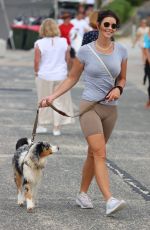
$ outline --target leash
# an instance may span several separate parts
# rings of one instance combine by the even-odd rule
[[[82,113],[77,114],[73,116],[69,115],[62,111],[57,108],[53,105],[47,101],[46,102],[48,106],[49,107],[50,107],[55,111],[61,115],[67,117],[73,118],[82,116],[85,113],[92,109],[95,105],[104,101],[106,101],[106,98],[109,93],[115,88],[117,87],[113,87],[107,94],[104,98],[100,100],[95,102],[91,105],[86,108]],[[33,127],[31,142],[31,146],[33,143],[36,135],[36,131],[38,123],[39,110],[39,106],[36,113],[36,115]]]
[[[33,144],[36,134],[36,131],[38,123],[39,109],[39,107],[37,110],[35,119],[32,132],[31,145]]]

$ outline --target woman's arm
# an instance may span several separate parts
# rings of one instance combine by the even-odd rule
[[[63,94],[71,89],[79,80],[81,74],[84,68],[84,64],[82,64],[76,57],[73,63],[73,66],[69,73],[68,77],[64,80],[54,92],[53,94],[47,97],[43,98],[40,102],[40,107],[48,107],[51,102],[52,104],[53,100],[54,100]]]
[[[126,78],[127,64],[127,60],[123,60],[125,61],[122,61],[121,66],[121,71],[117,81],[117,85],[115,86],[119,86],[117,89],[117,87],[112,90],[107,96],[108,97],[106,97],[108,101],[114,100],[119,98],[121,94],[121,92],[119,88],[120,87],[123,89],[126,83]]]
[[[136,44],[140,39],[142,35],[140,31],[140,30],[139,28],[136,34],[135,38],[133,42],[133,48]]]
[[[127,60],[123,60],[125,61],[122,61],[121,66],[121,70],[120,74],[118,78],[117,85],[118,85],[124,88],[126,83],[126,79],[127,65]]]
[[[37,78],[38,69],[39,71],[39,66],[41,58],[41,53],[39,48],[37,47],[39,46],[36,46],[34,52],[34,69],[35,75]]]

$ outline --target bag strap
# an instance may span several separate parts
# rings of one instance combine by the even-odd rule
[[[115,83],[115,80],[110,72],[103,61],[97,54],[89,44],[87,44],[88,47],[97,58],[101,63],[109,75],[113,80]]]

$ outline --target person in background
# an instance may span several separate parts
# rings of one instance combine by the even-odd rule
[[[115,13],[109,10],[99,11],[97,23],[99,35],[97,40],[81,47],[73,64],[73,66],[69,74],[67,79],[63,81],[61,85],[54,91],[54,93],[44,98],[40,102],[40,107],[47,107],[50,103],[54,103],[56,99],[72,88],[79,80],[82,75],[84,78],[84,82],[85,86],[80,104],[80,124],[84,135],[88,145],[87,157],[83,167],[80,191],[76,198],[76,204],[82,208],[93,208],[93,205],[87,193],[94,175],[98,186],[106,202],[106,215],[110,215],[120,210],[125,207],[125,201],[114,198],[110,190],[109,176],[106,161],[106,144],[113,130],[117,117],[117,102],[121,95],[125,86],[126,80],[127,58],[127,52],[124,46],[117,42],[112,41],[112,37],[115,33],[120,23],[119,19]],[[100,57],[107,67],[106,69],[99,59]],[[115,79],[118,78],[117,85],[115,85]],[[99,101],[105,98],[105,101],[99,103]],[[80,74],[84,71],[83,75]]]
[[[149,30],[148,35],[147,33],[144,37],[144,47],[146,59],[145,66],[145,75],[144,84],[146,80],[147,77],[148,81],[148,89],[147,87],[148,95],[148,100],[145,106],[146,108],[150,108],[150,27]]]
[[[63,37],[67,39],[68,46],[70,47],[70,54],[68,58],[68,70],[70,70],[72,66],[73,60],[75,56],[75,51],[74,51],[72,46],[71,48],[70,35],[70,30],[75,26],[70,22],[71,20],[71,14],[68,12],[64,12],[63,16],[62,14],[62,19],[64,20],[62,24],[59,27],[61,35],[61,37]]]
[[[91,5],[87,5],[85,12],[85,19],[88,24],[89,24],[89,18],[93,11],[94,11],[94,7]]]
[[[142,19],[140,22],[140,25],[137,30],[135,39],[133,43],[133,48],[137,42],[138,43],[140,48],[141,48],[142,57],[142,61],[144,65],[145,64],[146,56],[145,58],[144,45],[144,35],[148,33],[149,29],[149,27],[147,25],[147,21],[146,19]]]
[[[84,18],[84,13],[79,11],[78,11],[75,18],[71,20],[71,22],[78,31],[81,37],[83,38],[83,36],[85,32],[89,31],[89,29],[90,29],[88,24]]]
[[[74,25],[70,22],[71,20],[71,14],[68,12],[64,12],[64,13],[61,18],[63,19],[63,22],[59,27],[61,35],[61,37],[63,37],[67,39],[67,42],[69,46],[70,44],[70,40],[69,33],[71,29],[73,26]]]
[[[76,53],[77,53],[81,46],[84,33],[90,30],[90,28],[88,24],[85,20],[84,17],[84,13],[79,11],[78,13],[77,11],[76,18],[72,19],[71,22],[74,26],[70,31],[70,39],[71,43],[72,53],[71,57],[74,58],[76,57]]]
[[[97,22],[98,14],[99,11],[97,10],[95,10],[90,14],[89,19],[89,26],[91,27],[91,31],[84,33],[83,39],[82,41],[82,45],[84,45],[96,40],[97,40],[99,33],[97,26]]]
[[[38,102],[44,97],[49,95],[49,93],[53,93],[59,86],[63,80],[67,78],[67,61],[69,53],[68,45],[66,39],[60,37],[60,31],[58,26],[54,20],[47,18],[41,24],[39,33],[42,38],[35,42],[34,59],[34,67],[35,75],[37,90]],[[47,129],[42,125],[53,124],[53,135],[57,136],[61,134],[61,126],[67,124],[74,122],[71,118],[67,117],[63,117],[54,111],[50,108],[41,108],[39,112],[39,118],[38,122],[39,126],[37,128],[37,133],[42,133],[47,132]],[[73,115],[73,109],[71,96],[69,91],[62,96],[57,99],[54,104],[58,109],[63,110],[68,114]]]
[[[79,4],[78,9],[77,7],[77,11],[84,15],[85,15],[85,5],[83,4]]]

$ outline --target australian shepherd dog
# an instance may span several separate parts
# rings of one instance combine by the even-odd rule
[[[44,168],[47,156],[48,156],[59,150],[58,146],[53,146],[46,142],[39,142],[31,144],[31,140],[30,142],[28,138],[22,138],[17,141],[16,146],[16,151],[13,157],[12,163],[13,163],[14,174],[14,178],[17,188],[18,199],[17,202],[19,206],[22,206],[26,200],[27,209],[28,211],[32,211],[32,210],[35,206],[35,201],[37,189],[39,183],[42,175],[42,169]]]

